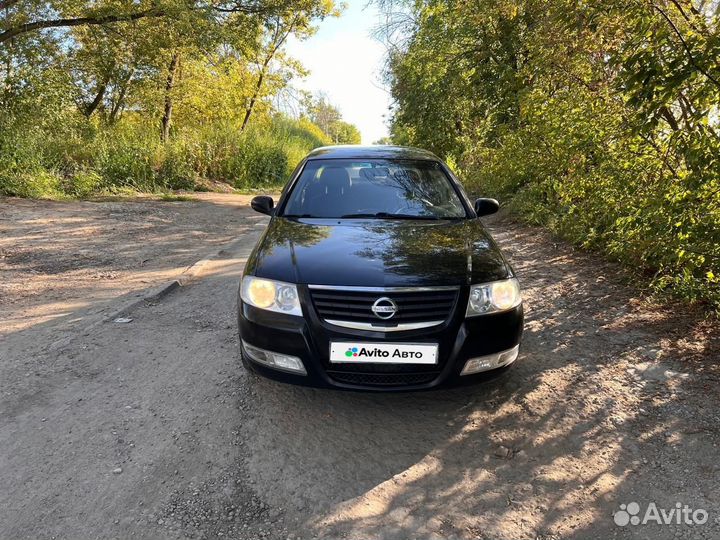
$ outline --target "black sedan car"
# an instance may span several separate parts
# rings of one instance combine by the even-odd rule
[[[356,390],[416,390],[436,388],[495,375],[507,369],[517,358],[523,325],[523,310],[519,286],[514,272],[478,218],[496,212],[499,204],[493,199],[479,199],[472,205],[452,171],[433,154],[419,149],[385,146],[341,146],[316,149],[300,163],[276,204],[269,196],[254,197],[252,207],[272,219],[252,252],[240,284],[238,310],[242,357],[245,366],[267,377],[296,384]]]

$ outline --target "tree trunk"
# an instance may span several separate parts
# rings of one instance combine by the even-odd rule
[[[246,111],[241,128],[241,132],[244,131],[249,122],[253,110],[261,91],[264,78],[266,71],[271,59],[270,54],[262,66],[255,88],[255,90]]]
[[[117,116],[124,106],[124,102],[127,91],[135,72],[135,68],[132,68],[127,76],[123,82],[119,92],[116,100],[112,108],[108,119],[110,124],[114,124],[117,118]]]
[[[169,139],[173,110],[173,104],[172,91],[175,85],[177,75],[179,68],[180,60],[180,56],[178,52],[175,52],[172,57],[169,67],[167,80],[165,90],[165,103],[164,114],[162,120],[161,140],[164,142]]]
[[[294,18],[286,28],[281,27],[279,17],[275,30],[274,37],[270,45],[266,56],[261,68],[254,92],[246,111],[241,128],[241,133],[247,126],[255,105],[260,96],[263,82],[270,63],[280,48],[293,30],[299,18],[299,14],[296,14]]]
[[[90,118],[100,105],[104,99],[107,89],[108,80],[107,79],[99,85],[97,91],[96,96],[91,103],[87,104],[83,111],[86,118]]]
[[[13,76],[13,67],[12,60],[13,56],[11,50],[6,54],[5,75],[3,83],[3,96],[0,101],[0,105],[5,106],[7,101],[10,99],[11,85],[11,80]],[[9,4],[4,5],[5,20],[9,20]],[[14,41],[12,39],[8,45],[9,49],[13,49]]]
[[[677,121],[671,111],[665,106],[664,106],[659,109],[659,112],[671,127],[673,131],[679,131],[679,126]]]

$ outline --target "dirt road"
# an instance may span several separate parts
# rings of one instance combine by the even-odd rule
[[[720,412],[719,333],[716,323],[704,322],[681,309],[648,305],[621,281],[616,268],[556,242],[542,232],[505,221],[487,222],[521,275],[527,309],[526,332],[521,357],[507,376],[488,385],[441,392],[389,395],[342,393],[284,386],[246,374],[238,362],[235,305],[238,280],[245,259],[261,228],[241,217],[234,234],[243,239],[211,260],[198,278],[159,301],[138,306],[127,315],[132,322],[87,325],[99,312],[86,304],[61,316],[3,325],[0,354],[0,538],[294,538],[461,539],[720,538]],[[678,503],[707,512],[706,523],[616,525],[612,514],[633,501],[639,504],[641,519],[650,503],[668,512]],[[159,226],[153,248],[160,262],[182,240],[182,232],[167,244]],[[197,218],[228,217],[208,202]],[[227,233],[208,225],[208,242]],[[180,270],[192,260],[158,266]],[[167,203],[142,202],[165,212]],[[73,336],[60,347],[54,346],[61,335]],[[234,208],[238,216],[252,215],[244,208]],[[0,202],[1,214],[14,202]],[[132,211],[132,203],[113,203]],[[15,305],[27,306],[19,293]]]
[[[147,197],[128,202],[111,200],[76,202],[36,201],[19,199],[0,199],[0,316],[3,322],[0,334],[32,327],[37,324],[103,308],[109,300],[115,302],[118,296],[138,291],[164,281],[177,274],[203,254],[214,250],[265,219],[247,207],[250,197],[215,193],[200,193],[192,195],[193,201],[160,201]]]

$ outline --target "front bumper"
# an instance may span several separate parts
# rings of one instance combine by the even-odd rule
[[[300,358],[308,374],[303,375],[286,372],[255,362],[243,351],[244,356],[253,370],[266,377],[288,383],[309,386],[352,390],[397,391],[427,390],[487,380],[507,371],[508,366],[472,375],[460,375],[467,360],[511,349],[520,343],[523,329],[523,306],[501,313],[465,318],[464,307],[467,303],[468,288],[461,290],[457,305],[450,319],[441,325],[429,329],[411,330],[388,334],[381,332],[343,328],[328,324],[317,316],[306,287],[298,286],[304,317],[290,316],[255,308],[238,300],[238,323],[241,339],[256,347]],[[331,341],[352,341],[438,344],[438,363],[434,365],[388,364],[332,364],[328,361]]]

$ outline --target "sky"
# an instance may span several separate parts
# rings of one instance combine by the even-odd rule
[[[295,39],[288,40],[287,52],[302,63],[310,73],[306,78],[297,81],[297,86],[314,94],[324,93],[330,102],[340,110],[344,120],[357,126],[361,132],[363,144],[370,144],[389,134],[385,122],[390,102],[390,95],[381,82],[381,74],[385,50],[384,46],[370,35],[379,21],[378,13],[374,6],[366,6],[366,0],[352,0],[347,2],[348,6],[339,18],[329,18],[320,23],[318,32],[310,38],[301,42]]]

